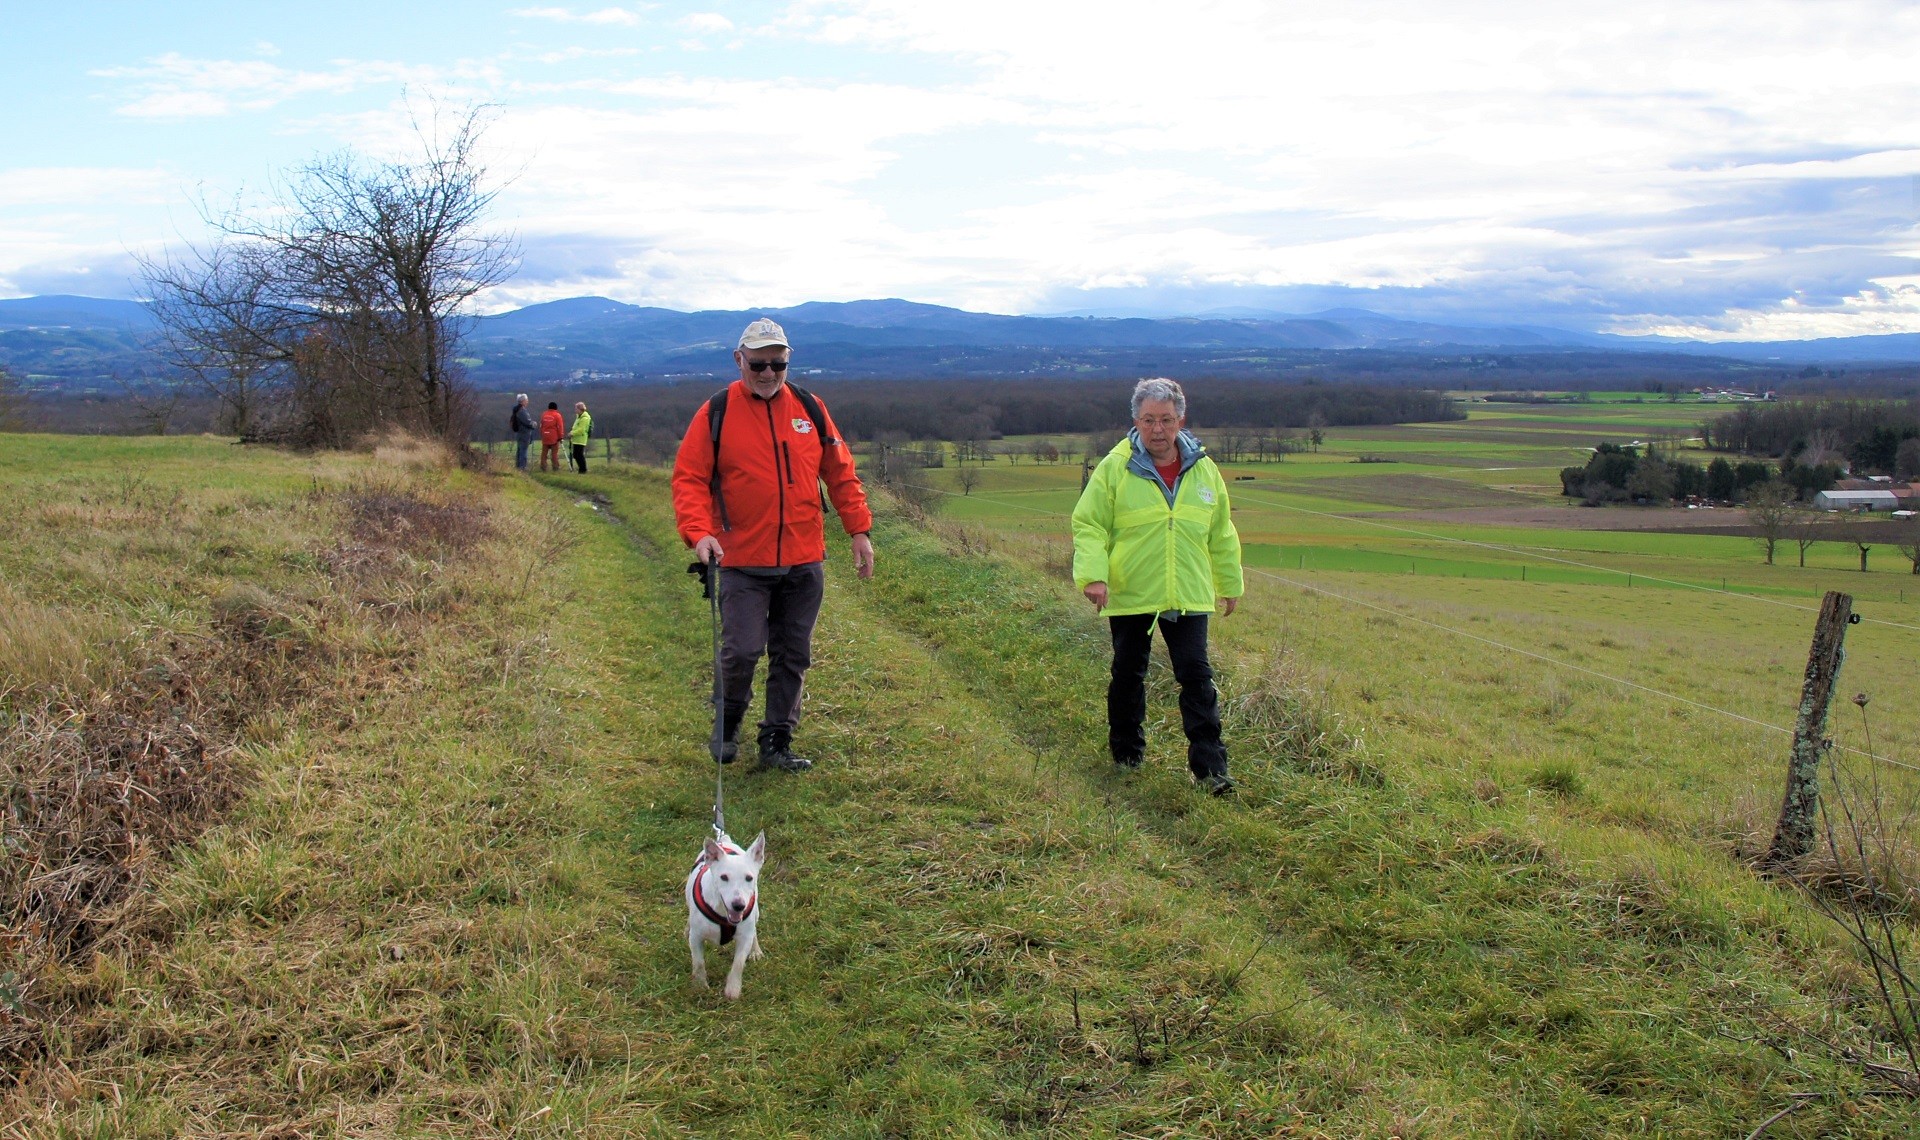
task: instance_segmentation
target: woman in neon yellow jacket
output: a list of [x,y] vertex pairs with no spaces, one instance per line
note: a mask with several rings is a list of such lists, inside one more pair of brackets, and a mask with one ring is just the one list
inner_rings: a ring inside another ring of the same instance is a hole
[[1108,694],[1109,748],[1115,764],[1136,769],[1144,759],[1145,681],[1154,627],[1161,629],[1178,684],[1189,768],[1197,784],[1218,796],[1234,791],[1221,736],[1217,693],[1207,652],[1207,625],[1217,603],[1222,616],[1232,614],[1244,589],[1238,534],[1232,522],[1225,481],[1196,438],[1184,431],[1186,399],[1177,382],[1151,378],[1136,385],[1132,399],[1133,430],[1098,464],[1072,515],[1075,582],[1096,609],[1108,615],[1114,651]]
[[580,474],[587,474],[586,446],[590,435],[592,419],[583,402],[575,402],[575,417],[571,425],[568,438],[571,446],[571,457]]

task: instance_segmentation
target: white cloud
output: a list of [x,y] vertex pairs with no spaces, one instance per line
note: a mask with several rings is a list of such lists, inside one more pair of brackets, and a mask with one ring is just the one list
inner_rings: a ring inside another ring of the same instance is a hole
[[261,60],[196,59],[169,52],[140,66],[95,70],[92,75],[127,82],[141,94],[116,108],[119,114],[140,118],[186,118],[220,116],[242,111],[263,111],[289,100],[308,95],[341,95],[367,87],[439,84],[446,78],[439,69],[386,61],[339,61],[326,70],[294,70]]
[[[1253,2],[1051,4],[980,0],[965,15],[908,0],[802,0],[791,7],[785,27],[825,45],[946,59],[972,71],[973,86],[1023,110],[1014,121],[1048,124],[1035,137],[1076,155],[1101,160],[1110,172],[995,217],[996,230],[1041,279],[1396,285],[1529,275],[1542,258],[1581,264],[1631,289],[1635,259],[1661,274],[1721,260],[1735,247],[1763,260],[1826,243],[1883,252],[1890,230],[1863,200],[1819,203],[1825,225],[1810,225],[1792,188],[1807,181],[1862,185],[1920,174],[1907,127],[1920,105],[1909,62],[1920,45],[1920,10],[1894,3],[1744,5],[1737,20],[1724,7],[1633,3],[1521,9],[1502,3],[1435,8],[1368,2],[1308,16]],[[1176,198],[1144,201],[1127,186],[1195,171]],[[1364,232],[1326,241],[1310,231],[1328,219]]]
[[[973,1],[963,10],[916,0],[787,0],[770,18],[709,4],[521,7],[511,16],[567,25],[576,45],[538,43],[478,62],[205,60],[172,54],[109,72],[121,114],[186,121],[302,103],[300,125],[386,152],[406,147],[410,133],[387,88],[450,89],[503,105],[488,142],[498,169],[520,172],[500,202],[539,256],[511,295],[528,299],[590,290],[680,307],[896,295],[1010,311],[1110,289],[1277,292],[1354,289],[1401,304],[1529,306],[1529,316],[1618,329],[1920,326],[1901,276],[1914,246],[1920,157],[1910,126],[1920,115],[1920,7],[1891,0],[1672,5],[1668,0],[1584,0],[1533,9],[1489,0],[1439,6],[1377,0],[1314,9],[1250,0]],[[651,21],[652,38],[609,34]]]
[[509,15],[523,18],[548,20],[566,23],[581,23],[599,25],[637,26],[642,18],[637,12],[626,8],[610,7],[582,13],[575,13],[570,8],[552,7],[531,7],[508,10]]
[[1868,286],[1834,304],[1811,304],[1791,295],[1764,309],[1737,308],[1712,321],[1674,321],[1652,313],[1622,324],[1623,331],[1715,341],[1750,341],[1793,340],[1906,333],[1920,330],[1920,276],[1874,279]]
[[0,170],[0,209],[34,206],[59,206],[71,208],[83,205],[132,201],[150,203],[166,202],[178,189],[178,177],[158,168],[58,167]]

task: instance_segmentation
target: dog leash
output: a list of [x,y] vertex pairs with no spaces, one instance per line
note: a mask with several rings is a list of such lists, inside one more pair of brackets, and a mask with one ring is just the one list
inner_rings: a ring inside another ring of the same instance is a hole
[[707,565],[714,660],[714,675],[713,694],[714,720],[710,750],[715,764],[716,784],[712,823],[715,838],[725,835],[723,808],[724,790],[724,722],[725,694],[722,662],[719,561],[717,555],[710,554]]

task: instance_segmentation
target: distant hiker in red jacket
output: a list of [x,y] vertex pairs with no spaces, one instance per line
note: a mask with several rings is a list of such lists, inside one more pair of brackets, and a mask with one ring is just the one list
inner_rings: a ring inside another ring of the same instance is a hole
[[540,421],[541,453],[539,466],[542,471],[548,470],[551,459],[552,469],[557,472],[561,468],[560,445],[565,433],[565,422],[556,402],[550,402]]
[[704,565],[711,556],[719,558],[724,692],[722,763],[735,757],[738,729],[751,700],[753,671],[763,652],[768,658],[766,709],[757,735],[761,766],[801,772],[812,764],[791,751],[792,734],[800,719],[804,675],[811,662],[811,637],[822,599],[825,544],[820,486],[823,481],[850,539],[856,572],[863,579],[872,575],[871,514],[849,450],[817,397],[785,382],[791,351],[783,329],[764,317],[746,326],[734,354],[740,378],[700,407],[687,429],[676,459],[672,487],[678,532]]

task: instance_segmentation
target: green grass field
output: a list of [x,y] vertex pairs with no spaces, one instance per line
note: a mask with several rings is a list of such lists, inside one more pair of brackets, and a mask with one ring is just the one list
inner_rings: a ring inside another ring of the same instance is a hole
[[[1393,441],[1336,434],[1321,453],[1260,470],[1236,517],[1255,545],[1247,604],[1216,627],[1238,799],[1215,802],[1185,784],[1170,680],[1156,667],[1146,769],[1117,778],[1104,758],[1105,629],[1062,577],[1063,517],[1078,490],[1075,466],[1000,466],[928,524],[883,506],[874,581],[857,582],[836,540],[800,745],[820,766],[801,778],[728,770],[728,819],[735,837],[770,834],[759,961],[737,1006],[688,989],[681,883],[708,825],[708,619],[668,516],[664,474],[620,464],[583,477],[455,473],[393,456],[303,458],[203,441],[9,440],[0,474],[29,507],[0,563],[9,592],[75,638],[38,648],[5,625],[10,711],[145,674],[162,638],[231,639],[234,592],[256,586],[292,633],[252,632],[309,680],[235,729],[248,790],[221,824],[146,869],[142,899],[110,940],[39,969],[18,1009],[43,1035],[0,1107],[0,1130],[13,1136],[1087,1136],[1540,1137],[1741,1135],[1803,1096],[1767,1136],[1911,1136],[1920,1108],[1885,1095],[1836,1049],[1889,1060],[1867,977],[1837,932],[1793,891],[1759,881],[1735,858],[1777,803],[1785,740],[1653,689],[1779,725],[1790,717],[1813,615],[1797,609],[1828,583],[1857,584],[1863,612],[1913,623],[1890,568],[1766,567],[1737,539],[1417,524],[1682,582],[1726,578],[1741,594],[1650,585],[1289,510],[1394,509],[1391,495],[1323,480],[1407,474],[1350,458]],[[1875,749],[1913,758],[1911,631],[1867,623],[1852,629],[1843,687],[1871,690]],[[360,524],[368,491],[484,510],[471,536],[432,544]],[[1421,454],[1506,457],[1522,444],[1420,440]],[[1847,705],[1835,737],[1865,747],[1858,714]]]

